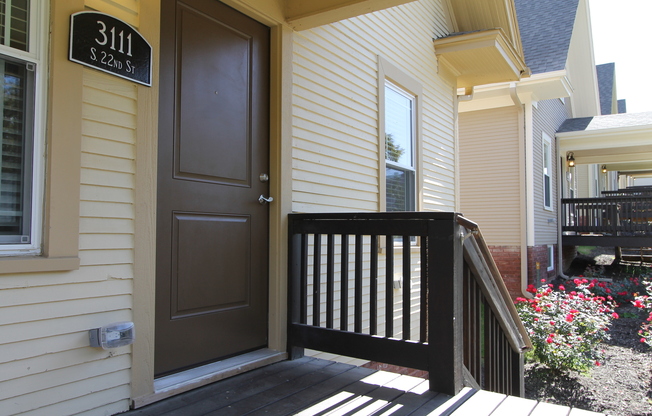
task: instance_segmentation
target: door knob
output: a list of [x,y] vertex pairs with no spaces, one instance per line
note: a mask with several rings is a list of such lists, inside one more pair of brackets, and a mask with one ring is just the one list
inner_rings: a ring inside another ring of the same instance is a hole
[[263,197],[265,196],[261,194],[258,199],[258,202],[261,204],[269,203],[273,201],[274,200],[273,197]]

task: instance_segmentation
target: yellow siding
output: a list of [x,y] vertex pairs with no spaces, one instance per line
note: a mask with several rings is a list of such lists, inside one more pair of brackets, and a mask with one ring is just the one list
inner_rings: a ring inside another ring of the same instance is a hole
[[521,172],[524,161],[519,151],[518,111],[513,107],[460,114],[459,126],[460,136],[460,169],[461,211],[465,216],[478,223],[482,227],[483,235],[489,245],[519,245],[521,224],[523,220],[521,212]]
[[421,136],[423,165],[419,171],[423,184],[422,206],[424,210],[454,210],[454,139],[453,88],[438,76],[437,65],[431,37],[446,33],[446,22],[441,3],[437,1],[419,1],[298,33],[294,35],[293,135],[293,210],[300,212],[379,211],[380,158],[384,158],[384,141],[380,142],[378,135],[378,55],[382,56],[423,86]]
[[139,27],[138,13],[140,9],[140,0],[86,0],[85,3],[88,8],[109,14],[130,24],[135,27]]
[[102,408],[101,413],[106,414],[108,408],[118,412],[128,409],[131,358],[129,346],[109,352],[88,347],[88,330],[108,323],[132,319],[133,242],[136,102],[136,88],[132,83],[85,68],[83,82],[83,123],[82,134],[79,254],[82,264],[79,270],[63,273],[26,274],[3,276],[0,285],[0,415],[28,414],[33,415],[67,414],[71,410],[93,413],[93,409]]

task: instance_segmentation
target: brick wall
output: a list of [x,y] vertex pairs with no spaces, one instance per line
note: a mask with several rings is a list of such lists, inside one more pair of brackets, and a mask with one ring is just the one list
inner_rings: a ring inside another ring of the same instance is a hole
[[[536,286],[540,286],[540,280],[543,279],[549,280],[557,276],[556,263],[557,250],[555,245],[553,248],[555,254],[555,258],[553,262],[553,268],[551,271],[547,271],[548,257],[548,246],[545,245],[541,246],[528,247],[528,284],[533,284]],[[537,262],[540,265],[537,272]]]
[[490,246],[489,249],[508,289],[512,297],[515,298],[522,295],[521,290],[521,251],[519,246]]

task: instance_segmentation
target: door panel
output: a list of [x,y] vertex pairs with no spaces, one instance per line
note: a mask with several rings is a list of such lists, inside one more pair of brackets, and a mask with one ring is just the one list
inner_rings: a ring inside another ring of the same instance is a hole
[[268,228],[268,207],[257,202],[260,194],[268,195],[268,183],[258,180],[261,173],[268,173],[269,55],[269,29],[215,0],[163,0],[162,5],[157,220],[157,263],[155,373],[159,376],[263,347],[267,344]]

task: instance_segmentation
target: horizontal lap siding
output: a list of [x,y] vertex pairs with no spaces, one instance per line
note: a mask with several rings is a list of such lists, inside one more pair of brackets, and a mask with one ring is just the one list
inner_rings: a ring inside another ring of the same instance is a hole
[[[548,245],[557,244],[557,233],[558,229],[557,218],[557,207],[555,201],[558,201],[558,158],[556,150],[555,137],[556,131],[568,116],[565,105],[558,98],[539,102],[537,107],[533,109],[534,169],[534,210],[535,232],[535,245]],[[553,211],[544,209],[543,174],[543,142],[542,135],[544,131],[552,140],[552,191],[551,198]]]
[[524,160],[519,150],[519,113],[515,107],[460,113],[459,123],[460,139],[460,168],[461,212],[466,216],[479,224],[489,245],[496,246],[519,245],[522,221],[521,204],[521,171]]
[[29,415],[75,414],[80,413],[110,414],[128,409],[131,356],[129,347],[106,351],[89,347],[88,330],[113,322],[132,320],[134,225],[134,191],[136,104],[136,88],[132,83],[92,70],[84,69],[83,94],[79,253],[81,268],[70,272],[30,274],[3,276],[0,282],[0,415],[24,414]]
[[393,64],[423,86],[421,138],[423,163],[419,173],[423,181],[422,200],[424,210],[454,210],[455,195],[453,88],[438,77],[432,38],[446,33],[445,16],[439,1],[418,1],[295,34],[293,70],[293,210],[298,212],[379,211],[379,158],[384,157],[384,141],[380,141],[378,135],[378,54]]

